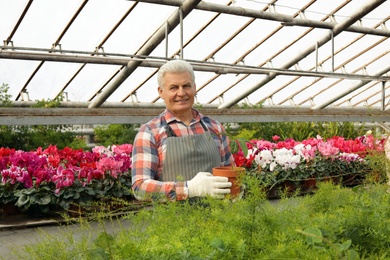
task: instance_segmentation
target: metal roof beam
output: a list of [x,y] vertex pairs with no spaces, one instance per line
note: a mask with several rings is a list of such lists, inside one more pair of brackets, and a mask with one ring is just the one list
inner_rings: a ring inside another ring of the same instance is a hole
[[[141,102],[104,102],[100,108],[165,108],[165,103],[161,102],[157,103]],[[86,101],[61,101],[58,107],[69,108],[87,108],[91,102]],[[11,107],[19,108],[22,107],[32,107],[38,103],[35,101],[12,101],[10,104]],[[207,108],[217,108],[217,105],[209,104],[203,104],[200,106]],[[0,107],[4,106],[0,102]]]
[[7,40],[4,41],[4,44],[7,45],[11,42],[12,42],[12,39],[18,28],[21,23],[22,22],[30,7],[33,2],[33,0],[29,0],[29,1],[23,11],[17,22],[9,36],[8,35]]
[[[386,76],[369,75],[361,74],[353,74],[329,72],[323,72],[307,71],[278,68],[264,68],[253,66],[228,64],[228,63],[207,62],[203,61],[187,60],[192,64],[195,71],[213,72],[219,74],[269,74],[296,76],[296,75],[312,77],[339,78],[361,80],[366,80],[387,81],[390,77]],[[119,65],[124,65],[133,62],[137,62],[138,66],[147,67],[158,68],[166,62],[166,59],[162,57],[158,59],[158,58],[149,59],[142,56],[138,58],[134,55],[130,62],[129,59],[94,56],[80,56],[59,54],[47,53],[20,52],[8,51],[2,51],[0,54],[0,58],[9,59],[34,60],[45,61],[70,62],[79,63],[104,64]]]
[[[373,63],[379,59],[389,54],[390,52],[390,51],[387,51],[375,57],[370,61],[362,65],[351,72],[352,74],[359,73],[359,71],[366,71],[367,66]],[[320,95],[322,93],[326,91],[332,87],[337,86],[341,82],[345,79],[340,78],[340,79],[334,82],[327,87],[315,93],[312,97],[313,98]],[[305,101],[304,99],[300,104],[304,103]],[[383,74],[380,74],[380,76],[383,76]],[[369,80],[366,84],[370,82]],[[376,81],[375,83],[377,83]]]
[[343,104],[348,102],[349,104],[347,105],[356,106],[366,101],[370,98],[374,97],[375,95],[380,93],[380,91],[378,91],[369,96],[365,96],[363,99],[352,104],[352,102],[351,100],[358,97],[359,95],[363,95],[364,92],[373,87],[377,85],[380,82],[371,82],[371,84],[366,85],[365,88],[360,90],[361,91],[356,92],[347,99],[349,100],[338,101],[340,102],[334,103],[332,104],[335,106],[340,106]]
[[[103,39],[96,47],[94,52],[89,55],[93,56],[99,54],[99,50],[103,50],[103,46],[109,38],[117,29],[137,5],[139,3],[134,3],[124,14],[119,20],[111,29],[106,35]],[[73,75],[65,84],[60,90],[56,96],[57,98],[64,91],[79,74],[85,67],[88,64],[84,63],[80,67]]]
[[[307,19],[295,18],[293,16],[270,12],[264,12],[259,10],[255,10],[239,7],[222,5],[220,4],[209,3],[201,1],[195,8],[199,10],[215,12],[234,15],[254,18],[275,21],[281,22],[287,26],[293,26],[312,27],[326,29],[332,29],[339,23],[331,22],[325,22]],[[365,34],[369,34],[381,36],[390,36],[390,30],[369,28],[368,27],[356,26],[351,24],[343,30],[347,31]],[[167,1],[153,0],[141,0],[140,2],[169,5],[172,6],[179,6],[184,2],[181,0],[171,0]],[[384,0],[380,4],[386,1]]]
[[[0,108],[0,125],[62,125],[67,124],[71,125],[78,124],[127,124],[142,123],[146,122],[161,112],[164,108],[123,108],[121,109],[113,108],[11,108]],[[380,109],[338,108],[330,108],[318,110],[313,110],[309,108],[299,108],[287,107],[285,108],[240,109],[225,109],[221,110],[214,108],[199,108],[200,112],[211,116],[221,122],[226,123],[253,122],[372,122],[376,121],[381,122],[390,122],[390,111],[384,111]]]
[[[365,68],[369,65],[373,63],[379,59],[389,54],[390,52],[390,51],[387,51],[383,53],[374,58],[368,62],[362,65],[351,72],[351,74],[359,73],[359,71],[365,70]],[[318,96],[332,87],[336,86],[338,84],[343,80],[345,79],[341,78],[340,79],[334,82],[325,88],[321,89],[323,90],[318,91],[312,96],[303,100],[299,103],[299,105],[302,104],[315,97]],[[352,60],[360,56],[360,54],[362,54],[366,52],[366,51],[371,48],[366,48],[366,49],[362,51],[357,55],[356,55],[343,63],[335,69],[339,69],[342,65],[343,66]],[[318,77],[318,81],[324,78],[321,78],[323,77],[319,78]],[[302,89],[300,90],[302,91],[307,88],[306,87]],[[376,43],[373,44],[376,45]]]
[[[279,31],[285,26],[281,25],[280,25],[272,31],[264,38],[253,46],[238,58],[234,63],[235,64],[240,64],[240,62],[243,62],[246,57],[253,51],[262,44],[270,39]],[[262,67],[263,66],[269,62],[275,57],[285,50],[288,46],[290,46],[310,32],[313,29],[308,29],[295,40],[288,45],[284,48],[275,53],[265,61],[264,61],[258,65],[258,67]],[[227,92],[236,85],[240,82],[244,80],[245,78],[249,77],[249,74],[243,76],[233,84],[226,88],[221,92],[217,94],[214,98],[213,98],[207,103],[211,103],[218,98],[218,96],[222,95]],[[314,3],[316,1],[309,1],[304,7],[300,9],[291,16],[295,18],[303,11]],[[261,11],[265,11],[267,10],[269,6],[268,5]],[[218,74],[213,77],[213,80],[220,76]],[[276,1],[273,2],[269,5],[273,5]]]
[[[165,38],[167,29],[169,34],[180,22],[181,12],[184,18],[186,16],[194,9],[194,7],[198,4],[200,0],[188,0],[183,2],[179,9],[173,15],[168,18],[167,22],[168,26],[163,26],[159,28],[156,32],[149,40],[136,54],[143,55],[149,55]],[[106,100],[134,71],[142,62],[140,61],[129,61],[127,65],[118,73],[114,79],[100,94],[100,95],[93,100],[89,107],[94,108],[101,106]]]
[[[330,34],[329,33],[322,37],[323,38],[318,39],[316,43],[304,49],[294,57],[288,61],[279,68],[283,69],[287,69],[289,68],[310,54],[318,48],[318,47],[323,45],[347,28],[362,17],[373,10],[387,0],[378,0],[374,1],[370,0],[365,4],[353,13],[350,17],[339,23],[335,25]],[[249,88],[231,100],[219,106],[221,109],[230,107],[236,104],[243,99],[275,78],[278,75],[275,73],[269,73],[268,76],[255,85]]]
[[[310,71],[314,71],[313,70],[317,71],[320,69],[322,72],[322,64],[347,48],[353,44],[357,42],[365,36],[365,34],[362,34],[336,51],[331,55],[327,57],[320,62],[319,63],[317,59],[318,51],[318,46],[316,46],[316,65],[306,70]],[[318,82],[324,78],[317,78],[312,82],[294,93],[278,103],[280,105],[286,102],[296,95],[312,86],[314,84]],[[361,54],[374,47],[378,45],[382,42],[388,38],[383,38],[377,42],[370,47],[361,52],[357,55],[340,64],[335,70],[341,69],[344,73],[348,73],[343,70],[343,66]],[[292,80],[276,90],[271,93],[270,95],[274,94],[279,91],[285,88],[293,82],[299,79],[302,76],[297,76]],[[333,11],[321,20],[324,20],[336,12],[336,10],[340,9],[347,3],[343,3],[345,4],[340,6],[335,10]],[[301,105],[305,102],[312,99],[314,97],[310,97],[298,104]],[[380,27],[383,22],[381,22],[373,27],[375,28]],[[260,103],[267,99],[266,97],[256,103]]]
[[[172,58],[180,54],[181,50],[187,46],[211,24],[221,15],[217,12],[211,19],[200,28],[177,50],[170,56]],[[149,75],[148,79],[147,79],[133,89],[131,91],[127,96],[126,98],[132,94],[144,85],[147,80],[148,80],[155,75],[158,71],[157,69],[156,71],[155,71]],[[160,98],[161,97],[157,96],[151,102],[153,103],[160,99]],[[168,50],[168,42],[166,45],[166,57],[168,57],[167,48]],[[227,4],[229,5],[233,2],[231,1]],[[202,88],[199,88],[199,86],[197,91],[198,91]]]
[[[347,95],[365,85],[371,81],[366,80],[362,80],[357,83],[353,85],[353,86],[342,92],[337,94],[327,101],[312,107],[312,109],[322,109],[336,101],[341,98]],[[376,73],[377,76],[382,75],[390,71],[390,63],[389,65]]]
[[[76,12],[65,27],[60,34],[60,35],[52,46],[52,49],[55,49],[57,45],[59,45],[60,40],[62,39],[65,34],[81,12],[81,11],[85,6],[88,2],[88,0],[84,0],[84,1],[80,6]],[[45,61],[41,61],[34,70],[22,88],[19,92],[20,93],[16,96],[16,100],[19,100],[17,99],[21,98],[21,93],[26,91],[27,87],[31,81],[35,76],[43,65]]]

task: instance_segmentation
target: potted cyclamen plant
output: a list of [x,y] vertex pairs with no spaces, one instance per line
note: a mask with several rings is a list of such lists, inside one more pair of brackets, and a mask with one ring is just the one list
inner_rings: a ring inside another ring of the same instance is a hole
[[[215,167],[212,170],[212,174],[215,176],[219,176],[228,177],[229,182],[233,183],[231,189],[230,187],[231,192],[229,196],[232,198],[236,198],[240,193],[242,189],[242,185],[240,177],[241,177],[245,174],[246,170],[244,167],[240,167],[236,165],[235,161],[233,159],[233,163],[231,166],[227,166]],[[230,146],[232,154],[234,154],[238,152],[238,151],[242,151],[245,156],[248,154],[248,149],[246,143],[246,141],[242,139],[237,139],[235,140],[230,142]]]

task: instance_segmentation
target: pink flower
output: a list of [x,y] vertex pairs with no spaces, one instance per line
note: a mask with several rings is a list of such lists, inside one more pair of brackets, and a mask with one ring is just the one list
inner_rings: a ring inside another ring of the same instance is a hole
[[61,166],[59,166],[57,170],[55,175],[52,178],[53,182],[56,184],[56,188],[55,192],[58,193],[64,187],[68,187],[73,185],[75,177],[75,171],[74,173],[73,169],[66,169]]
[[31,188],[33,185],[32,179],[28,173],[27,171],[21,171],[19,176],[16,178],[19,182],[23,183],[24,187],[27,188]]
[[298,144],[294,147],[294,149],[295,153],[301,156],[306,160],[308,161],[314,159],[316,150],[316,148],[311,146],[312,145],[305,145],[302,143]]
[[279,149],[285,148],[288,149],[293,149],[295,145],[299,143],[300,142],[296,142],[294,139],[290,138],[288,139],[284,140],[286,141],[281,141],[276,144],[276,148]]
[[316,147],[318,144],[323,142],[323,139],[321,138],[309,138],[307,139],[302,141],[303,144],[306,145],[311,145],[312,147]]
[[107,158],[103,158],[98,162],[96,164],[96,168],[104,172],[108,172],[115,178],[117,178],[119,173],[122,171],[120,170],[123,164],[123,161],[117,161],[112,157],[105,157]]
[[92,148],[92,152],[95,153],[100,154],[98,155],[107,154],[111,154],[110,147],[98,146],[94,146],[96,147]]
[[328,157],[332,157],[338,154],[339,153],[339,149],[338,148],[333,146],[332,144],[323,142],[317,145],[318,150],[322,156]]
[[123,144],[121,145],[116,145],[112,146],[112,151],[115,152],[113,153],[118,155],[122,154],[131,155],[133,146],[130,144]]
[[273,150],[276,146],[276,144],[272,142],[264,140],[253,140],[250,142],[254,144],[254,145],[259,151],[264,150]]
[[88,184],[94,179],[103,179],[104,175],[104,172],[101,170],[87,166],[85,166],[81,168],[78,176],[78,179],[86,179],[86,182],[81,181],[83,182],[82,183]]
[[35,185],[38,186],[42,183],[45,182],[51,182],[51,176],[54,174],[52,173],[56,170],[50,170],[42,168],[40,169],[36,169],[38,170],[34,171],[33,177],[35,178]]
[[23,184],[25,188],[31,188],[32,186],[32,180],[30,176],[26,170],[20,167],[13,165],[8,169],[2,170],[1,173],[2,177],[2,181],[4,184],[7,183],[14,184],[18,182],[22,183]]

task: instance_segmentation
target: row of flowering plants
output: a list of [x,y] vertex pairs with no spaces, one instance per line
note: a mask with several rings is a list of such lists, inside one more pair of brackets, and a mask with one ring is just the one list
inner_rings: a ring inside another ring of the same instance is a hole
[[34,151],[24,151],[6,148],[0,148],[0,172],[1,176],[0,195],[0,204],[14,204],[22,211],[27,211],[35,210],[43,214],[60,209],[68,210],[72,204],[86,205],[92,201],[115,198],[132,198],[131,189],[131,144],[106,147],[98,146],[89,151],[77,150],[69,148],[61,149],[51,145],[46,149],[39,148]]
[[369,131],[366,135],[353,139],[347,139],[337,136],[324,140],[319,136],[301,141],[296,141],[292,139],[281,141],[278,136],[273,136],[273,142],[262,140],[252,140],[246,143],[248,150],[244,149],[240,149],[233,154],[236,167],[237,166],[246,168],[248,174],[257,177],[265,187],[271,188],[280,188],[286,186],[280,186],[288,183],[305,190],[304,184],[310,182],[313,186],[313,181],[330,180],[339,182],[346,185],[355,185],[361,183],[365,180],[383,181],[387,179],[386,170],[386,165],[387,159],[385,155],[385,138],[375,138]]
[[[72,204],[86,205],[96,200],[109,200],[113,198],[134,199],[131,190],[131,144],[124,144],[107,147],[98,146],[89,151],[77,150],[69,148],[59,149],[55,146],[50,146],[46,149],[39,148],[34,151],[24,151],[6,148],[0,148],[0,172],[1,176],[0,191],[0,205],[14,204],[23,211],[36,209],[40,212],[46,213],[61,209],[68,210]],[[256,176],[262,182],[265,187],[273,187],[285,181],[295,181],[296,183],[311,179],[324,179],[330,177],[339,177],[354,176],[363,177],[377,170],[383,171],[383,162],[387,160],[377,159],[384,155],[384,138],[375,138],[370,133],[352,140],[347,140],[338,136],[325,140],[320,137],[307,139],[300,142],[290,139],[281,141],[276,135],[273,141],[253,140],[247,142],[248,154],[241,149],[233,153],[235,165],[245,167],[248,175]]]

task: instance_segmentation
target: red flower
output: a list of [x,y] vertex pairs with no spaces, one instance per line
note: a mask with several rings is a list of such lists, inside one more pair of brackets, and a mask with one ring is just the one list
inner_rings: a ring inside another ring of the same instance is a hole
[[254,155],[249,155],[248,158],[245,157],[242,152],[237,152],[239,153],[233,154],[233,155],[235,166],[239,167],[243,167],[247,169],[251,169],[253,162],[253,161],[255,157]]

